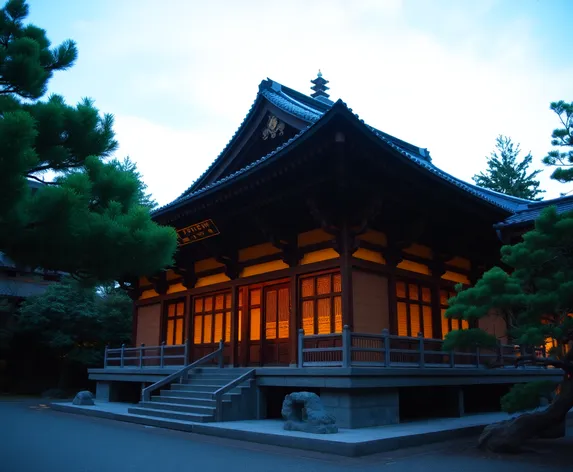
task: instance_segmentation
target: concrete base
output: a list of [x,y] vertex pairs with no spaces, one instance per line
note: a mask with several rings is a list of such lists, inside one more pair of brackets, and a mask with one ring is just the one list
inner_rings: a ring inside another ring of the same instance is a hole
[[95,397],[97,401],[104,402],[110,402],[117,401],[117,390],[115,382],[103,381],[98,381],[96,384],[96,393]]
[[54,410],[122,421],[138,424],[165,428],[263,444],[286,447],[352,457],[360,456],[459,438],[479,434],[486,425],[518,416],[501,413],[491,413],[455,418],[439,419],[361,429],[340,429],[339,433],[324,436],[301,432],[283,431],[283,420],[258,420],[212,423],[204,424],[178,420],[172,420],[128,413],[129,404],[117,403],[102,403],[96,401],[96,407],[75,406],[70,403],[51,403]]
[[399,423],[399,395],[397,389],[387,388],[389,389],[355,389],[351,390],[329,389],[321,389],[320,397],[327,412],[335,416],[337,425],[342,428],[363,428],[395,424]]

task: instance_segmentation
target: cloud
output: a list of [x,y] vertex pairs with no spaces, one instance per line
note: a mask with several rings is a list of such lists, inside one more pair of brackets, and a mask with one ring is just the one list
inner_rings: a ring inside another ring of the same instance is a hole
[[144,180],[160,205],[164,204],[176,198],[204,171],[219,152],[220,144],[224,138],[223,133],[206,129],[197,129],[185,131],[178,131],[139,117],[117,115],[115,119],[115,129],[121,146],[116,152],[116,156],[121,158],[129,156],[136,162]]
[[[369,124],[430,150],[435,163],[446,171],[466,180],[485,167],[485,158],[493,148],[497,134],[509,134],[526,152],[532,150],[537,168],[550,146],[550,134],[557,123],[548,108],[550,101],[568,98],[573,67],[561,65],[559,70],[548,68],[538,38],[532,33],[535,20],[519,11],[501,19],[498,0],[475,2],[384,0],[295,0],[279,3],[259,0],[229,1],[198,1],[102,0],[101,6],[108,14],[75,21],[80,46],[81,74],[97,79],[89,84],[102,109],[116,113],[116,129],[122,152],[136,161],[155,197],[162,203],[180,194],[203,172],[224,147],[244,117],[256,95],[258,83],[267,76],[302,92],[310,92],[309,81],[320,67],[330,83],[333,98],[342,98]],[[543,183],[550,197],[568,189],[548,180],[549,171],[544,172]]]

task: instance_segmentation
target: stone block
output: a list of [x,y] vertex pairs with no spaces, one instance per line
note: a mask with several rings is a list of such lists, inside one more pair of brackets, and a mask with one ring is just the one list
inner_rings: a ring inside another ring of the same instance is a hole
[[298,431],[321,434],[327,434],[339,432],[336,424],[336,420],[334,416],[326,412],[320,398],[316,394],[309,392],[295,392],[286,396],[283,404],[281,414],[285,420],[284,429]]
[[74,398],[72,403],[75,405],[91,406],[95,405],[93,395],[91,392],[87,391],[80,391]]

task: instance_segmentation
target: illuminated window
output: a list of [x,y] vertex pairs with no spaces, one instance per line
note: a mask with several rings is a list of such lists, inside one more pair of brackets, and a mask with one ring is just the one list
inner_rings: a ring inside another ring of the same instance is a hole
[[265,339],[269,340],[279,338],[284,339],[289,337],[289,326],[290,304],[289,287],[270,287],[266,289],[265,300]]
[[469,324],[467,320],[453,319],[452,318],[448,319],[444,316],[445,312],[448,307],[448,300],[456,295],[456,291],[445,289],[440,289],[440,307],[441,315],[442,337],[445,337],[447,333],[453,330],[465,329],[469,329]]
[[218,343],[222,338],[227,344],[231,340],[231,293],[218,293],[194,298],[194,332],[193,339],[195,345],[206,344],[213,344]]
[[[248,293],[248,324],[249,340],[254,341],[259,341],[261,336],[261,288],[255,289],[245,289],[245,292]],[[241,315],[242,313],[242,295],[240,298]]]
[[398,335],[403,336],[418,336],[418,333],[422,332],[425,338],[433,338],[432,313],[431,305],[432,301],[431,292],[430,288],[417,283],[398,281],[396,283],[397,311],[397,319]]
[[328,273],[319,275],[307,277],[301,279],[302,321],[302,328],[307,335],[337,333],[342,332],[342,328],[341,277],[340,273]]
[[185,306],[184,301],[178,301],[176,302],[171,302],[167,304],[167,312],[165,340],[167,345],[176,345],[184,343],[184,328]]

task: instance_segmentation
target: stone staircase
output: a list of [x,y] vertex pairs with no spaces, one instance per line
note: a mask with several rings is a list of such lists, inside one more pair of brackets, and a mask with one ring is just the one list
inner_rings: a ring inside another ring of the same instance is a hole
[[[128,412],[132,414],[203,423],[216,421],[217,415],[217,408],[216,401],[213,397],[214,392],[249,371],[251,369],[233,368],[208,368],[196,368],[188,373],[183,383],[174,383],[167,387],[156,392],[148,402],[142,401],[136,406],[129,408]],[[222,421],[230,421],[252,419],[256,418],[256,393],[255,380],[251,379],[244,382],[239,386],[223,394],[222,410]]]

